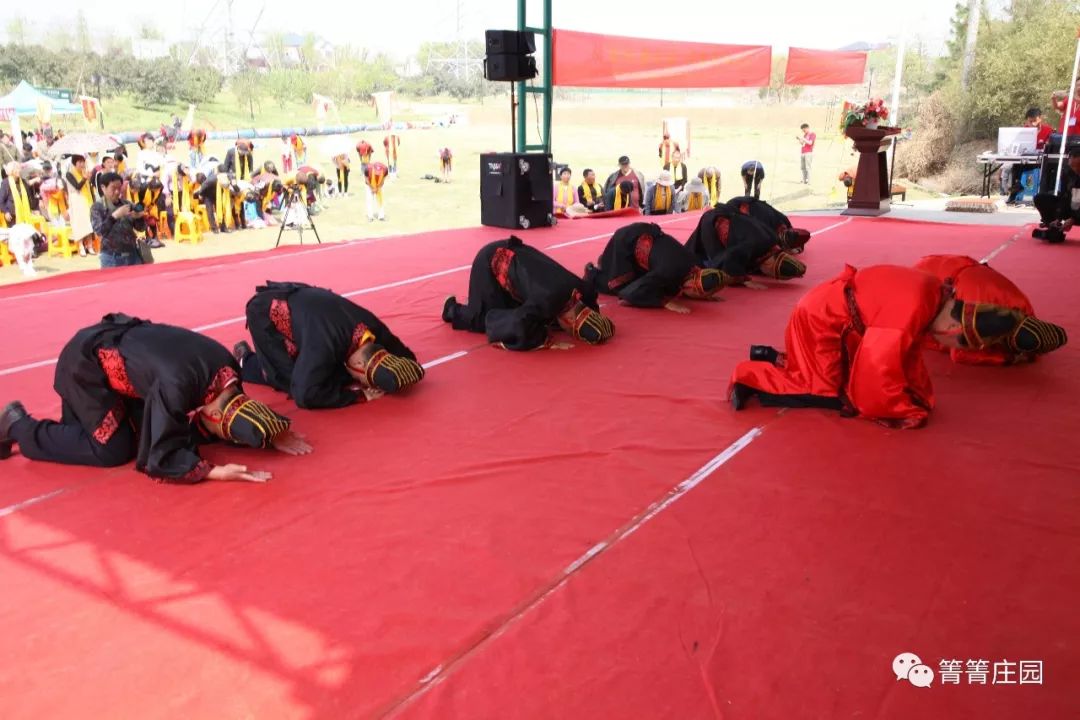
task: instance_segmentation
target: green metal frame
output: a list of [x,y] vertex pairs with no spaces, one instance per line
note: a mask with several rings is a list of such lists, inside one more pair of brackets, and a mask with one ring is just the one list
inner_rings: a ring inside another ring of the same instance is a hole
[[[518,152],[542,152],[546,154],[551,153],[551,117],[553,96],[552,73],[552,0],[543,0],[543,25],[539,27],[529,27],[526,23],[527,0],[518,0],[518,30],[534,33],[541,36],[543,52],[543,67],[541,77],[541,83],[537,86],[528,86],[523,82],[517,82],[517,111],[516,143]],[[540,144],[527,144],[528,99],[530,95],[541,95],[543,103]]]

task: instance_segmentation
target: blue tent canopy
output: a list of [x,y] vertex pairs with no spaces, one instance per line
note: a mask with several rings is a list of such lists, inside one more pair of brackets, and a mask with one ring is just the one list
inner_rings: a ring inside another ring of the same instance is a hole
[[33,115],[37,113],[39,101],[43,100],[49,104],[53,114],[82,114],[83,111],[81,105],[58,99],[51,98],[40,92],[26,81],[22,81],[12,92],[0,98],[0,115],[8,116],[12,114],[23,115]]

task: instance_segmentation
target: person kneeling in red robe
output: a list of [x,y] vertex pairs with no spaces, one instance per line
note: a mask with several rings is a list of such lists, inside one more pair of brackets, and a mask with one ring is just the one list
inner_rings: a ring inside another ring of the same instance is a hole
[[[1063,328],[1036,320],[1032,303],[1017,286],[996,270],[967,256],[957,255],[930,255],[920,259],[914,267],[953,285],[955,298],[970,306],[989,304],[1008,309],[1024,316],[1022,323],[1017,326],[1015,336],[1008,336],[995,345],[984,347],[946,347],[928,337],[924,345],[931,350],[949,351],[952,362],[981,365],[1008,365],[1034,361],[1038,355],[1053,351],[1065,344],[1067,338]],[[1030,350],[1020,349],[1016,343],[1021,338],[1028,338]],[[1023,332],[1026,327],[1040,327],[1039,331],[1030,334]]]
[[741,410],[755,395],[764,406],[829,408],[898,428],[916,428],[924,426],[934,405],[933,387],[921,353],[923,340],[930,335],[943,347],[985,347],[1010,336],[1018,339],[1017,346],[1029,346],[1035,333],[1024,329],[1021,315],[993,305],[966,305],[952,297],[952,286],[921,270],[882,264],[859,270],[849,266],[837,277],[811,290],[798,302],[786,328],[785,354],[767,346],[752,346],[749,361],[740,363],[732,375],[730,397],[734,409]]

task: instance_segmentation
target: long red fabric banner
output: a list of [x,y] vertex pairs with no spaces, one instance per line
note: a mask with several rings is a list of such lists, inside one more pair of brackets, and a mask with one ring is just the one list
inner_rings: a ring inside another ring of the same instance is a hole
[[769,85],[771,65],[771,48],[767,46],[729,45],[633,38],[565,30],[553,30],[553,83],[557,86],[638,88],[685,88],[760,87]]
[[832,51],[797,48],[791,47],[789,51],[785,76],[785,85],[838,85],[859,84],[863,82],[867,57],[867,52],[851,51]]

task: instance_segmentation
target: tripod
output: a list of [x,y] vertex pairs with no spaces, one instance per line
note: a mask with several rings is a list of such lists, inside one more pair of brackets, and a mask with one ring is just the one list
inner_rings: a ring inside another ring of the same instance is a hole
[[[286,226],[290,219],[290,212],[294,202],[305,190],[304,186],[294,185],[288,189],[286,203],[283,211],[281,224],[275,247],[276,248],[280,245],[281,239]],[[317,228],[313,219],[307,211],[305,203],[298,207],[302,207],[307,217],[307,221],[315,235],[318,244],[322,244],[318,233]],[[298,222],[294,227],[298,232],[301,246],[303,243],[304,224]]]

